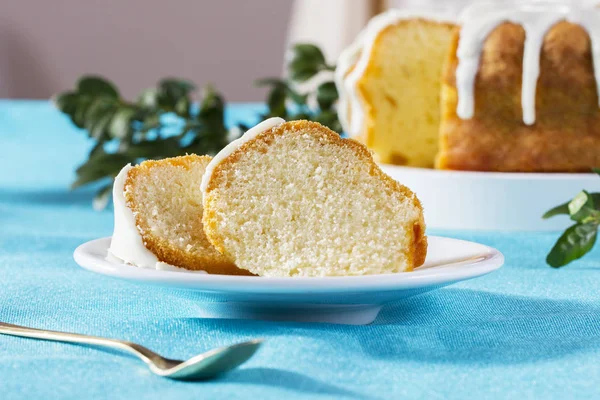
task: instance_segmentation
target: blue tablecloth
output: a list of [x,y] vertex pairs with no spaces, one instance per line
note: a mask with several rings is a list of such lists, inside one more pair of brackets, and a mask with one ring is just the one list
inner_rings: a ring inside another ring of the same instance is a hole
[[[506,254],[506,264],[499,272],[387,306],[371,326],[356,326],[199,319],[199,302],[191,297],[101,276],[79,268],[72,259],[73,248],[87,240],[112,234],[112,211],[95,212],[91,207],[92,189],[68,191],[75,167],[85,159],[90,142],[47,102],[25,101],[0,101],[0,321],[133,340],[174,358],[190,356],[204,350],[249,338],[262,337],[268,339],[259,353],[241,368],[215,381],[196,383],[175,382],[153,376],[139,360],[87,347],[0,336],[0,399],[81,399],[248,398],[345,398],[392,399],[401,398],[600,398],[600,253],[598,249],[582,260],[558,271],[544,264],[545,254],[556,238],[556,233],[523,234],[456,232],[434,232],[492,245]],[[258,105],[235,105],[229,109],[229,119],[252,121]]]

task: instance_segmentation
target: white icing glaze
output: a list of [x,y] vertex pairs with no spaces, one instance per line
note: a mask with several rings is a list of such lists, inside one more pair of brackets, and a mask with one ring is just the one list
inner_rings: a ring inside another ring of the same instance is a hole
[[[403,20],[420,18],[442,23],[455,23],[455,19],[445,13],[426,10],[402,10],[392,9],[372,18],[356,39],[354,43],[343,52],[339,59],[335,74],[336,85],[341,98],[338,104],[338,113],[340,121],[346,133],[351,137],[355,137],[361,133],[364,123],[363,101],[357,88],[357,83],[363,75],[368,65],[376,38],[387,27]],[[349,75],[348,72],[354,64],[355,68]],[[349,109],[352,117],[348,119],[348,109]]]
[[539,64],[541,49],[545,35],[555,24],[563,20],[580,25],[588,32],[592,45],[592,54],[597,90],[600,94],[598,79],[600,75],[600,14],[596,9],[578,6],[570,3],[546,2],[531,2],[533,3],[476,4],[466,9],[459,18],[462,26],[457,54],[459,62],[456,72],[456,83],[458,94],[457,115],[462,119],[471,119],[474,113],[474,84],[478,69],[483,45],[489,34],[499,25],[504,22],[510,22],[521,25],[525,31],[526,37],[524,46],[521,101],[523,121],[528,125],[535,124],[535,99],[537,82],[540,70]]
[[350,70],[356,63],[361,53],[363,43],[362,42],[363,30],[353,43],[341,53],[337,63],[334,75],[334,79],[339,95],[339,99],[337,109],[338,113],[338,117],[344,131],[348,133],[350,129],[348,112],[351,103],[349,94],[346,88],[345,80],[347,75]]
[[110,247],[108,251],[110,255],[128,264],[134,265],[143,268],[155,269],[156,265],[159,261],[155,255],[149,250],[145,246],[135,221],[135,217],[131,209],[127,206],[125,197],[124,188],[126,179],[129,172],[132,168],[131,164],[127,164],[120,172],[115,179],[113,187],[114,229]]
[[120,172],[115,179],[113,187],[114,229],[110,245],[106,259],[112,262],[121,262],[143,268],[163,270],[182,270],[182,269],[163,262],[159,261],[155,254],[145,247],[143,240],[135,221],[135,216],[131,209],[127,206],[125,196],[125,182],[129,172],[132,168],[131,164],[127,164]]
[[201,190],[204,197],[208,184],[208,183],[216,166],[241,146],[245,143],[259,135],[261,133],[283,124],[285,120],[281,118],[276,117],[270,118],[260,123],[247,131],[238,139],[233,141],[216,154],[207,166],[203,175],[201,185]]

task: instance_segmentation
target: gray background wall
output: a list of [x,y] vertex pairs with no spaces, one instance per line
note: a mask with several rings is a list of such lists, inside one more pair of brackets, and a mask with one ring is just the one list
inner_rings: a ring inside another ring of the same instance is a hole
[[87,73],[101,74],[116,82],[126,96],[132,97],[143,88],[153,85],[159,78],[170,75],[188,78],[199,84],[211,82],[231,101],[260,100],[264,98],[264,90],[254,88],[252,82],[255,78],[281,75],[288,23],[293,0],[48,0],[0,0],[0,98],[46,98],[56,92],[72,87],[78,76]]

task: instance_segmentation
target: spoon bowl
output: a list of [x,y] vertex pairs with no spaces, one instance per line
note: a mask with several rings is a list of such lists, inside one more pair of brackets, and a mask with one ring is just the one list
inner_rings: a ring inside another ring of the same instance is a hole
[[222,374],[239,366],[251,358],[262,344],[261,338],[211,350],[184,361],[165,358],[143,346],[131,342],[86,335],[31,328],[0,322],[0,334],[54,341],[85,344],[107,347],[126,351],[136,356],[145,362],[153,373],[166,378],[181,380],[192,380],[209,379]]
[[186,361],[164,359],[173,365],[165,369],[159,367],[153,363],[148,365],[155,374],[173,379],[184,380],[198,380],[211,378],[233,369],[242,364],[251,358],[262,344],[261,338],[215,349],[214,349],[191,358]]

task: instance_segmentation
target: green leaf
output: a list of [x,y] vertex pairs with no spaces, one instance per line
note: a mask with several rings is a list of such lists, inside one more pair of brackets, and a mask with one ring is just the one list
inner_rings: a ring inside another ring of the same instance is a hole
[[570,214],[569,209],[569,202],[566,202],[547,211],[542,217],[543,219],[547,219],[557,215],[568,215]]
[[169,111],[174,110],[177,104],[182,98],[186,98],[195,88],[195,85],[189,81],[169,78],[171,79],[162,79],[159,83],[158,105],[165,108]]
[[320,84],[317,90],[317,101],[319,106],[322,110],[326,110],[330,108],[338,99],[338,92],[335,83],[331,81]]
[[572,220],[576,221],[581,222],[585,219],[590,216],[593,211],[595,211],[594,206],[594,202],[592,196],[586,191],[584,190],[579,193],[569,202],[568,206],[570,215]]
[[311,64],[296,63],[298,64],[290,67],[290,78],[294,81],[300,82],[304,82],[310,79],[316,75],[319,71],[319,69]]
[[317,63],[321,64],[325,64],[325,57],[319,47],[313,44],[307,43],[300,43],[293,46],[292,50],[296,57],[306,59],[310,59]]
[[190,114],[190,107],[191,103],[190,99],[186,97],[181,97],[177,102],[174,110],[176,114],[182,117],[187,118]]
[[589,252],[593,247],[596,241],[598,225],[595,223],[588,223],[584,224],[578,223],[568,228],[558,240],[548,255],[546,260],[549,265],[556,268],[561,267],[575,260],[580,258]]
[[211,85],[209,85],[204,88],[204,95],[197,118],[214,134],[223,133],[227,131],[224,125],[224,110],[225,104],[221,96],[215,92]]
[[115,103],[103,97],[99,97],[97,98],[93,98],[91,104],[87,109],[84,116],[84,128],[89,132],[91,137],[91,127],[95,125],[97,121],[107,114],[113,112],[116,107]]
[[592,171],[599,175],[600,175],[600,168],[592,168]]
[[325,64],[325,58],[322,52],[318,46],[312,44],[304,43],[300,43],[295,45],[291,48],[290,65],[299,60],[301,60],[304,62],[311,63],[317,66]]
[[328,127],[339,134],[340,134],[343,132],[343,128],[336,113],[336,119],[329,124]]
[[92,122],[88,128],[89,132],[89,136],[97,140],[102,141],[110,137],[108,130],[109,125],[114,115],[114,109],[108,109],[93,122]]
[[[547,211],[541,218],[547,219],[557,215],[570,215],[569,206],[570,202],[566,202]],[[594,193],[589,193],[589,197],[590,196],[597,210],[600,206],[600,192],[592,192]]]
[[313,77],[321,70],[326,69],[325,58],[322,52],[317,46],[310,44],[296,44],[290,51],[290,55],[288,68],[291,79],[295,81],[305,81]]
[[314,116],[313,119],[318,122],[326,126],[332,130],[338,133],[342,133],[342,128],[340,123],[336,112],[331,110],[326,110]]
[[56,107],[62,112],[72,117],[77,109],[77,105],[79,100],[79,95],[74,92],[65,92],[57,95],[52,99]]
[[104,96],[115,99],[119,99],[119,94],[115,86],[110,82],[103,78],[99,76],[84,76],[78,81],[77,86],[77,90],[79,93],[94,96]]
[[93,101],[93,98],[89,96],[79,96],[75,111],[72,116],[72,120],[75,125],[80,128],[84,128],[85,120],[85,116],[89,107],[90,107]]
[[115,177],[125,164],[136,161],[134,160],[136,159],[128,155],[117,153],[107,153],[102,149],[97,149],[95,152],[91,153],[87,161],[76,170],[77,175],[77,179],[71,186],[72,190],[76,188],[95,181],[108,177]]
[[158,104],[159,91],[155,88],[150,88],[144,90],[139,96],[136,102],[139,106],[146,108],[155,108]]
[[587,191],[584,190],[579,193],[569,202],[568,206],[570,214],[573,215],[579,212],[583,208],[588,206],[593,208],[594,205],[591,197]]
[[177,137],[170,137],[166,138],[159,138],[152,140],[148,140],[132,144],[127,151],[127,155],[133,159],[143,158],[148,159],[154,159],[178,156],[184,154],[181,146],[180,141]]
[[157,113],[150,113],[146,115],[145,115],[143,119],[143,123],[140,128],[141,133],[142,132],[146,132],[150,130],[155,129],[161,126],[160,115]]
[[71,189],[74,189],[104,178],[108,175],[104,170],[100,169],[85,168],[83,173],[77,175],[77,179],[71,185]]
[[181,79],[175,78],[167,78],[160,80],[159,85],[160,89],[167,89],[178,92],[186,94],[190,93],[196,89],[196,85],[192,82],[188,80]]
[[326,110],[314,116],[314,121],[318,122],[332,129],[331,126],[338,120],[337,113],[334,111],[330,110]]
[[198,114],[195,119],[188,121],[186,125],[193,140],[181,151],[199,154],[214,154],[223,148],[227,143],[227,137],[228,131],[224,122],[224,108],[225,104],[223,98],[208,84],[203,90],[203,97]]
[[301,94],[297,92],[293,89],[287,85],[286,86],[286,93],[289,98],[296,104],[300,106],[305,106],[308,96],[308,94]]
[[100,211],[105,209],[109,202],[111,197],[112,192],[113,182],[106,185],[99,190],[96,194],[93,200],[92,205],[95,211]]
[[88,156],[88,159],[94,157],[98,154],[100,153],[104,153],[104,143],[100,142],[97,142],[91,150]]
[[[281,101],[280,97],[283,95],[289,97],[295,104],[302,106],[306,105],[308,95],[304,95],[299,93],[290,86],[289,83],[284,80],[273,78],[266,78],[255,81],[257,86],[272,86],[272,88],[268,95],[267,103],[269,104],[269,99],[274,96],[271,100],[276,106],[277,111],[281,109]],[[281,114],[276,114],[270,113],[274,115],[279,115]],[[282,93],[283,90],[286,93]]]
[[135,110],[131,108],[120,108],[114,115],[111,121],[109,128],[109,132],[111,136],[119,139],[123,139],[130,135],[131,129],[131,123],[133,120],[135,114]]
[[276,116],[285,117],[287,113],[285,101],[286,101],[286,88],[282,86],[276,86],[270,92],[267,100],[267,104],[269,108],[271,116]]

